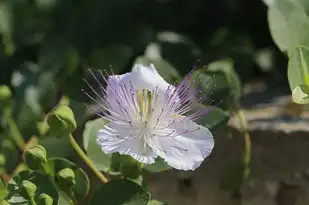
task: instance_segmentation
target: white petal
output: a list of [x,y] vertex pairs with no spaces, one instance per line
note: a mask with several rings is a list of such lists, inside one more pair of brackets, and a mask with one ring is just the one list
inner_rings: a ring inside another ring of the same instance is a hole
[[99,131],[97,138],[97,142],[103,151],[107,154],[118,152],[121,154],[126,154],[131,156],[138,161],[145,164],[152,164],[157,156],[148,145],[144,143],[143,138],[136,137],[136,130],[129,128],[123,127],[122,125],[118,125],[114,123],[110,123]]
[[136,64],[133,68],[131,73],[130,74],[125,76],[122,80],[123,83],[128,83],[132,82],[132,83],[136,89],[148,89],[152,90],[156,89],[157,86],[160,91],[161,91],[165,92],[167,89],[169,85],[158,73],[155,68],[153,64],[152,64],[148,67],[140,64]]
[[[205,158],[209,156],[214,146],[214,140],[212,135],[208,129],[204,127],[197,124],[190,120],[185,120],[181,123],[177,123],[173,126],[168,129],[164,130],[157,130],[154,136],[148,138],[148,142],[151,147],[156,154],[161,157],[171,166],[177,169],[182,170],[194,170],[199,167]],[[186,132],[186,130],[190,130],[194,132]],[[172,131],[174,133],[169,135]]]

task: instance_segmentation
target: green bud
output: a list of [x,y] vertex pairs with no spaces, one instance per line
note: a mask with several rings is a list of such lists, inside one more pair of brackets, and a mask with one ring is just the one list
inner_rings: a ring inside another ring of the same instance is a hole
[[70,134],[72,132],[77,128],[77,125],[74,117],[74,113],[72,111],[68,106],[64,105],[60,105],[53,111],[49,114],[47,118],[47,122],[49,127],[50,134],[53,134],[57,136],[57,137]]
[[8,86],[4,85],[0,85],[0,103],[3,105],[9,104],[8,103],[10,100],[12,96],[12,94],[11,90]]
[[32,199],[35,195],[37,188],[35,184],[27,180],[23,180],[21,183],[20,188],[20,195],[23,197],[28,200]]
[[120,165],[120,170],[123,175],[128,178],[134,179],[140,176],[142,169],[142,164],[137,161],[131,157],[126,155],[124,155]]
[[45,148],[40,145],[36,145],[27,149],[24,153],[23,157],[26,164],[30,169],[35,170],[40,169],[44,164],[47,160],[47,156]]
[[53,204],[53,200],[51,196],[48,195],[43,193],[44,194],[41,194],[37,197],[36,201],[37,205],[51,205]]
[[60,188],[66,189],[68,188],[72,188],[74,187],[76,183],[75,174],[73,170],[69,168],[65,168],[61,170],[57,173],[57,178]]

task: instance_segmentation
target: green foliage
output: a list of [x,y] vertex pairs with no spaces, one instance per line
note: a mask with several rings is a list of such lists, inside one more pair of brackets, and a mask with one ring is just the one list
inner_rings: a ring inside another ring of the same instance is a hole
[[294,48],[296,49],[290,50],[289,56],[288,73],[288,77],[290,85],[292,92],[292,99],[297,103],[301,104],[305,104],[309,103],[309,97],[308,99],[309,89],[309,49],[305,47],[298,47]]
[[[101,186],[97,192],[94,195],[90,202],[90,205],[100,205],[102,202],[102,198],[106,201],[111,205],[147,205],[147,204],[150,199],[150,195],[141,187],[135,183],[129,180],[125,179],[120,179],[122,180],[113,180]],[[115,196],[114,198],[114,193],[119,193],[116,198]]]
[[157,157],[155,161],[155,163],[149,165],[145,165],[144,168],[146,170],[153,173],[166,171],[170,169],[171,169],[171,167],[167,165],[167,164],[162,158],[158,157]]
[[[39,205],[107,204],[158,205],[163,203],[150,199],[150,194],[140,186],[143,182],[143,171],[154,173],[167,171],[171,169],[161,157],[156,158],[155,163],[150,165],[143,165],[131,157],[117,153],[106,155],[96,143],[97,132],[109,122],[100,118],[93,121],[93,113],[101,112],[89,103],[89,109],[84,105],[85,97],[80,90],[88,67],[103,69],[111,67],[115,74],[122,74],[129,71],[134,63],[140,63],[146,65],[153,63],[161,75],[170,83],[180,81],[193,67],[197,67],[199,75],[198,80],[204,95],[209,99],[200,105],[209,110],[208,115],[200,119],[198,123],[207,127],[213,132],[225,126],[229,118],[229,113],[239,110],[242,93],[242,81],[246,82],[257,73],[280,73],[279,66],[273,64],[279,54],[274,48],[269,38],[269,31],[262,22],[265,14],[260,6],[242,1],[207,1],[203,0],[183,1],[134,1],[38,0],[34,1],[10,0],[0,0],[0,62],[1,66],[0,85],[0,108],[7,108],[0,117],[0,174],[11,174],[21,160],[22,151],[27,168],[16,173],[7,185],[3,183],[0,194],[1,203],[18,204],[29,204],[34,202]],[[274,41],[281,51],[289,56],[288,75],[293,101],[302,104],[308,104],[309,84],[308,80],[309,16],[309,5],[307,0],[276,0],[268,6],[268,19],[270,31]],[[84,156],[82,151],[72,147],[72,134],[78,143],[82,144],[87,156],[98,170],[104,173],[109,182],[102,185],[93,173],[93,168],[83,170],[84,165],[77,155]],[[223,187],[233,191],[243,183],[240,173],[244,171],[243,164],[234,168],[228,169]],[[26,187],[31,183],[37,187],[31,203]],[[24,150],[29,139],[35,139],[34,144],[39,143]],[[88,173],[94,179],[91,188]]]
[[87,122],[83,133],[83,144],[89,158],[100,171],[108,172],[110,171],[111,157],[110,155],[105,154],[97,144],[96,141],[96,137],[99,130],[101,128],[108,123],[107,121],[99,118],[95,120]]
[[292,98],[295,103],[302,104],[309,104],[308,95],[309,90],[308,86],[309,82],[308,73],[308,56],[309,38],[307,34],[309,29],[309,4],[305,1],[294,1],[284,0],[282,1],[274,1],[274,3],[267,5],[269,6],[268,13],[268,20],[271,33],[274,40],[280,50],[287,53],[289,58],[288,69],[288,78],[292,94]]
[[75,201],[79,200],[80,201],[84,199],[88,193],[89,189],[89,181],[88,177],[84,171],[73,163],[65,159],[59,158],[51,158],[44,164],[44,168],[41,170],[32,171],[28,170],[24,170],[18,173],[12,179],[9,183],[9,193],[6,198],[12,203],[22,202],[26,200],[34,200],[38,203],[47,204],[59,204],[57,205],[71,204]]
[[309,39],[305,32],[309,29],[309,18],[306,13],[305,9],[309,7],[305,2],[297,1],[283,0],[281,1],[274,1],[274,4],[269,5],[268,16],[268,20],[271,33],[274,40],[278,47],[283,51],[287,51],[291,48],[298,46],[304,45],[308,45]]
[[[229,116],[226,112],[219,108],[213,107],[211,107],[206,109],[209,109],[209,113],[207,114],[208,115],[197,120],[198,123],[208,128],[212,131],[216,131],[217,130],[228,122],[229,118]],[[199,106],[203,106],[205,105],[201,105]]]
[[[9,183],[8,188],[9,192],[8,199],[7,199],[9,203],[21,203],[25,204],[29,198],[26,198],[29,196],[28,191],[31,191],[31,196],[33,196],[34,191],[35,193],[34,197],[36,197],[35,195],[40,195],[38,194],[44,193],[48,194],[50,196],[56,201],[58,200],[58,194],[56,189],[53,185],[52,181],[51,181],[42,173],[35,171],[25,170],[20,172],[13,177]],[[29,188],[27,187],[21,188],[26,185],[25,180],[31,187]],[[20,188],[24,189],[25,193],[21,193],[21,192]],[[34,190],[33,185],[35,185],[36,189],[35,192]],[[24,185],[23,184],[24,181]]]
[[65,159],[61,158],[51,158],[48,160],[48,164],[47,168],[49,169],[49,173],[54,177],[57,182],[60,189],[65,192],[70,196],[80,200],[84,198],[88,194],[89,188],[89,181],[88,177],[84,171],[82,170],[84,169],[79,168],[73,163]]

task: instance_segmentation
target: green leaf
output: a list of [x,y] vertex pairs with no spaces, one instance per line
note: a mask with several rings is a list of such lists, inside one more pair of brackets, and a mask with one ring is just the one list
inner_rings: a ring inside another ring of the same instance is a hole
[[155,163],[147,165],[144,166],[144,169],[148,171],[153,173],[166,171],[172,168],[162,159],[163,158],[158,157],[155,159]]
[[155,67],[158,72],[166,81],[171,82],[175,81],[180,79],[180,76],[177,70],[168,62],[163,59],[151,59],[145,56],[138,56],[140,57],[136,58],[134,64],[142,64],[146,66],[149,66],[149,64],[154,64]]
[[302,104],[308,104],[309,102],[309,87],[306,85],[300,85],[298,86],[297,86],[293,89],[292,94],[292,98],[295,103]]
[[309,38],[306,34],[309,28],[309,18],[306,14],[304,8],[300,1],[296,3],[297,2],[286,0],[279,1],[275,1],[275,3],[270,5],[268,12],[268,18],[269,26],[272,37],[274,41],[281,51],[286,51],[290,48],[302,45],[309,45]]
[[309,88],[309,49],[306,47],[297,47],[293,49],[290,49],[289,52],[288,74],[288,78],[290,86],[290,87],[292,91],[292,98],[294,102],[301,104],[305,104],[309,102],[308,97],[309,92],[308,86]]
[[89,181],[88,177],[84,171],[80,168],[76,167],[76,165],[72,162],[63,158],[52,158],[48,159],[48,164],[49,168],[51,171],[53,176],[61,170],[67,168],[69,168],[73,170],[75,174],[76,184],[74,190],[74,197],[80,200],[84,198],[88,194],[89,190]]
[[205,95],[203,103],[205,105],[209,105],[214,103],[216,104],[220,104],[219,106],[225,110],[230,109],[234,109],[239,103],[242,92],[240,79],[239,79],[238,75],[234,70],[232,61],[227,60],[223,60],[219,61],[215,61],[211,63],[205,68],[201,68],[195,71],[192,75],[192,80],[196,80],[195,83],[196,87],[201,90],[203,95]]
[[[126,179],[123,179],[119,180],[113,180],[107,183],[102,185],[100,189],[96,192],[90,201],[90,205],[101,205],[103,200],[106,204],[111,205],[147,205],[147,204],[150,199],[150,195],[140,186],[134,182],[131,181]],[[116,195],[114,194],[117,193]]]
[[[207,108],[205,109],[210,109],[209,113],[205,116],[197,120],[197,123],[206,127],[212,131],[216,131],[217,130],[228,122],[229,118],[229,116],[226,112],[219,108],[215,107],[210,107],[212,108]],[[203,106],[202,104],[201,106]]]
[[85,128],[83,134],[83,144],[89,158],[100,171],[108,172],[110,171],[111,157],[110,155],[106,155],[102,150],[97,144],[96,142],[97,136],[99,129],[103,128],[107,121],[103,119],[99,118],[97,119],[92,121],[88,121],[85,126]]
[[[225,75],[229,88],[229,90],[233,99],[234,103],[239,103],[241,96],[242,92],[241,87],[241,82],[238,75],[235,71],[234,69],[233,62],[229,60],[219,60],[221,61],[217,61],[213,62],[207,66],[207,71],[214,72],[221,72]],[[217,83],[218,86],[221,83]]]

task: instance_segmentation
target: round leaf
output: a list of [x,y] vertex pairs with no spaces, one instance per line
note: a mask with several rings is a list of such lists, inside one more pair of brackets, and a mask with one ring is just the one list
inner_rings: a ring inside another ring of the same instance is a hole
[[97,136],[98,131],[107,123],[107,121],[100,118],[97,119],[92,121],[89,121],[86,123],[83,135],[83,139],[84,147],[90,160],[93,162],[97,169],[101,170],[99,171],[109,172],[110,168],[111,161],[111,157],[110,155],[106,155],[97,144],[96,142]]

